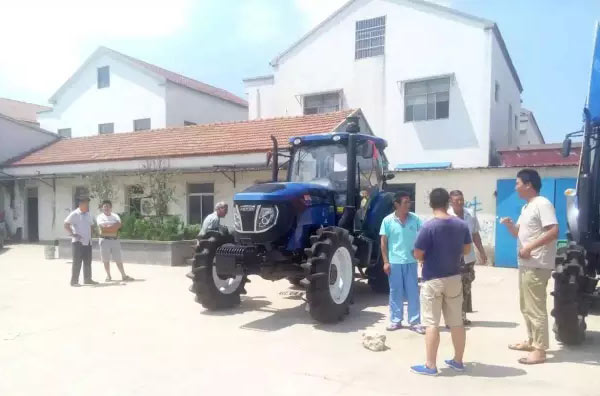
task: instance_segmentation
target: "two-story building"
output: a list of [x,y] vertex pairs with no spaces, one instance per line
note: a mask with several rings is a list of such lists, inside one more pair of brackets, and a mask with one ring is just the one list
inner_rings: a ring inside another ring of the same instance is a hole
[[479,167],[498,163],[496,152],[497,148],[516,145],[518,141],[522,86],[499,29],[495,23],[448,8],[418,0],[352,0],[271,61],[272,74],[244,80],[248,98],[250,119],[328,112],[360,107],[374,132],[389,142],[387,153],[392,168],[402,169],[420,167]]
[[237,121],[247,119],[247,101],[229,92],[164,69],[104,47],[99,47],[50,99],[53,109],[37,113],[41,127],[65,137],[78,137],[102,134],[154,129],[215,122]]

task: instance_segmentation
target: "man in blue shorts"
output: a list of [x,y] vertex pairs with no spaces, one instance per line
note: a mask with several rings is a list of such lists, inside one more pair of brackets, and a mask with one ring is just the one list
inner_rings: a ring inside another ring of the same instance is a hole
[[450,198],[449,194],[444,188],[436,188],[430,194],[430,205],[433,210],[434,218],[424,224],[415,243],[415,256],[419,262],[423,262],[422,275],[424,282],[421,289],[421,304],[422,322],[426,329],[426,363],[422,365],[411,366],[411,371],[418,374],[431,375],[438,375],[436,359],[440,340],[439,329],[440,316],[443,311],[445,324],[450,327],[451,335],[455,353],[453,358],[444,362],[455,371],[464,371],[463,357],[466,336],[462,318],[462,309],[463,297],[461,271],[461,258],[470,252],[472,241],[468,226],[462,219],[447,214]]

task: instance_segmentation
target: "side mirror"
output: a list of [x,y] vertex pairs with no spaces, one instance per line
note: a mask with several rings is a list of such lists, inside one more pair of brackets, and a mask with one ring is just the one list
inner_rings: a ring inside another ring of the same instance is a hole
[[364,158],[365,159],[369,159],[373,158],[373,154],[374,148],[372,143],[367,141],[360,145],[359,148],[358,155]]
[[565,158],[569,156],[571,151],[572,142],[570,138],[566,138],[563,142],[562,149],[561,153],[564,158],[565,156]]
[[272,157],[272,152],[270,151],[269,150],[266,154],[266,166],[269,167]]
[[391,180],[395,178],[395,174],[393,173],[385,173],[384,176],[384,180]]

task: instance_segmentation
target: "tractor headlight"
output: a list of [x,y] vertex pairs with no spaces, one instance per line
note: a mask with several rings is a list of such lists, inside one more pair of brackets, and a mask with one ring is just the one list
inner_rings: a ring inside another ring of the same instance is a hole
[[241,217],[237,206],[238,205],[234,206],[234,211],[233,215],[234,223],[234,229],[239,232],[243,232]]
[[265,206],[260,208],[258,215],[256,219],[256,231],[259,232],[265,231],[269,229],[274,226],[277,220],[278,214],[278,210],[276,206]]

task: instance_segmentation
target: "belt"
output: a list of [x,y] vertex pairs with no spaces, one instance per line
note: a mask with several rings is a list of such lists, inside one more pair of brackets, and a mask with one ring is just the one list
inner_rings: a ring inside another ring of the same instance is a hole
[[115,237],[105,237],[103,236],[99,238],[109,240],[115,240],[119,238]]

